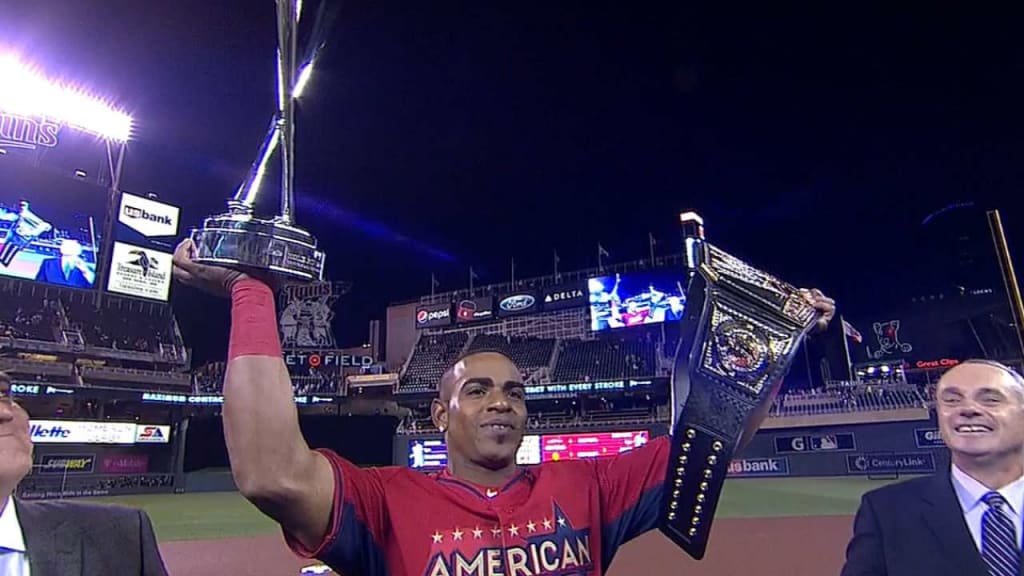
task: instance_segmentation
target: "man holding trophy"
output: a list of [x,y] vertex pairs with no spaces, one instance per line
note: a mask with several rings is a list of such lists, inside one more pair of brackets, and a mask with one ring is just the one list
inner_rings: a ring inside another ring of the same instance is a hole
[[759,427],[804,336],[833,318],[835,303],[817,291],[799,290],[743,263],[705,241],[699,216],[683,214],[690,276],[682,338],[672,374],[674,433],[612,458],[516,466],[515,456],[527,424],[525,392],[519,368],[501,353],[481,350],[458,359],[443,375],[432,408],[433,422],[446,437],[449,463],[447,471],[429,475],[404,467],[361,469],[330,450],[312,450],[302,436],[288,372],[283,362],[272,285],[283,279],[312,280],[322,275],[323,258],[311,236],[295,226],[291,219],[292,111],[296,0],[278,0],[279,64],[279,110],[274,136],[282,153],[282,214],[271,221],[253,218],[250,203],[235,196],[230,213],[210,219],[175,249],[174,275],[180,282],[232,299],[231,330],[224,390],[223,421],[233,476],[242,494],[281,525],[288,544],[298,555],[317,558],[341,574],[450,574],[485,571],[504,574],[605,573],[619,546],[657,527],[694,558],[702,558],[729,461]]

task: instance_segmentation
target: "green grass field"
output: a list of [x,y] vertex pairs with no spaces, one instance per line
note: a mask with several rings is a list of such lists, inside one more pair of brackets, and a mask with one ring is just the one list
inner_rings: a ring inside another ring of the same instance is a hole
[[[795,516],[853,515],[864,492],[882,486],[887,482],[856,478],[766,478],[762,479],[738,479],[728,481],[717,514],[718,518],[763,518]],[[273,534],[279,533],[277,526],[235,492],[218,492],[169,495],[128,496],[91,499],[100,502],[118,503],[145,509],[153,520],[158,537],[162,541],[212,539],[216,538]]]

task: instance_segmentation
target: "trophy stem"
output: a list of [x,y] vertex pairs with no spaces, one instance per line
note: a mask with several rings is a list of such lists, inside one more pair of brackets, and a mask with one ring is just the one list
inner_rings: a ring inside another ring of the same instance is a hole
[[279,144],[278,123],[276,114],[271,121],[266,135],[260,147],[257,159],[252,165],[246,178],[241,184],[233,197],[229,202],[230,206],[242,209],[248,208],[249,213],[253,209],[259,187],[263,179],[269,160]]
[[293,91],[295,79],[295,72],[297,33],[298,0],[276,0],[278,25],[278,110],[277,126],[282,165],[282,182],[280,220],[285,224],[293,224],[294,194],[293,190],[294,174],[294,104]]

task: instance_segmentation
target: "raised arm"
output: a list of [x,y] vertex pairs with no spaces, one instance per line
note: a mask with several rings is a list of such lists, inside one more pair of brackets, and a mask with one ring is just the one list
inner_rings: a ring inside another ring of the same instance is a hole
[[334,469],[325,456],[311,450],[302,435],[287,369],[283,363],[275,313],[274,294],[267,284],[236,271],[193,263],[194,246],[190,240],[184,240],[174,254],[174,276],[182,282],[218,295],[230,295],[232,302],[230,343],[224,390],[223,422],[232,473],[240,492],[258,508],[276,521],[301,544],[311,549],[316,547],[329,532],[335,489]]

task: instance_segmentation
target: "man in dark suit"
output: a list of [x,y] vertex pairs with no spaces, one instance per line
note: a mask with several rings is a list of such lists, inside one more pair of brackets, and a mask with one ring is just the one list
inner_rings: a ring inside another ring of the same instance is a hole
[[842,576],[1022,576],[1021,554],[1022,512],[1024,505],[1024,377],[1004,365],[986,360],[969,360],[943,374],[935,394],[940,432],[953,460],[950,470],[876,489],[864,495],[854,523],[853,536],[847,547]]
[[22,502],[13,497],[15,486],[28,474],[32,464],[32,444],[30,439],[28,414],[10,397],[10,378],[0,371],[0,574],[7,576],[102,576],[115,575],[166,576],[167,572],[163,563],[149,518],[143,511],[117,506],[58,501],[54,502]]
[[35,279],[37,281],[80,288],[91,288],[95,280],[95,272],[89,264],[81,257],[82,247],[78,240],[68,239],[62,239],[60,247],[61,256],[48,258],[42,262]]

